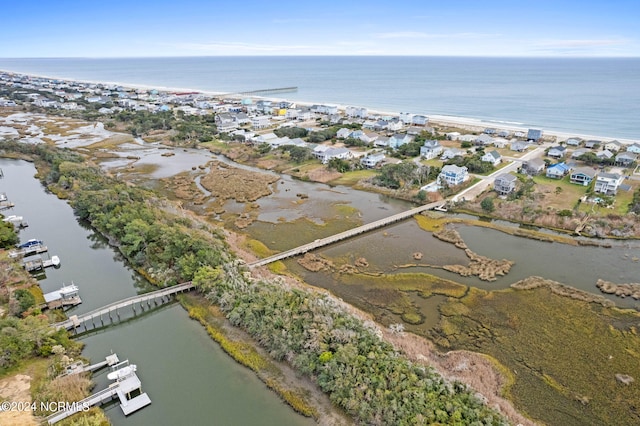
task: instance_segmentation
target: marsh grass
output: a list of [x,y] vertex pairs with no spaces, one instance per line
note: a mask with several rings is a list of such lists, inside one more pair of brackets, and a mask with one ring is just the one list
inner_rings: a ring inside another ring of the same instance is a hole
[[[619,383],[614,374],[627,374],[640,379],[640,356],[637,350],[640,345],[640,339],[633,325],[638,323],[640,316],[637,312],[623,311],[556,295],[546,288],[531,290],[506,290],[487,292],[470,291],[468,295],[459,300],[449,302],[441,307],[441,321],[431,336],[442,348],[479,351],[493,358],[509,372],[507,394],[519,408],[534,418],[549,424],[577,425],[590,424],[608,424],[627,425],[638,424],[639,418],[635,406],[640,399],[640,388]],[[465,304],[467,311],[460,308],[459,303]]]

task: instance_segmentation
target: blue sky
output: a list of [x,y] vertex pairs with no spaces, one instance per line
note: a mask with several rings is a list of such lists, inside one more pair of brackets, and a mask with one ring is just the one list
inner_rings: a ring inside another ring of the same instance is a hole
[[640,0],[579,1],[569,0],[478,0],[468,1],[448,0],[322,1],[287,0],[239,1],[171,0],[109,0],[105,1],[75,0],[4,1],[0,9],[3,17],[0,27],[0,57],[104,57],[269,55],[440,55],[463,56],[640,56]]

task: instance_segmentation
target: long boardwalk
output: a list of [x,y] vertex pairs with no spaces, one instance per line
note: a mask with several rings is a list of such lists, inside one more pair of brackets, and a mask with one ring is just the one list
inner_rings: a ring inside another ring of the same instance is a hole
[[393,223],[401,221],[425,211],[434,209],[445,204],[444,200],[428,204],[369,223],[353,229],[324,238],[316,240],[310,243],[277,254],[248,264],[250,268],[267,265],[273,262],[302,254],[314,249],[335,243],[372,230],[386,226]]
[[102,316],[106,314],[111,319],[114,311],[119,319],[119,310],[127,307],[145,303],[149,304],[156,299],[170,296],[174,294],[188,291],[194,288],[194,284],[190,281],[178,285],[121,300],[84,314],[77,317],[73,316],[68,320],[52,325],[57,328],[71,329],[87,321],[92,321],[97,318],[102,320]]

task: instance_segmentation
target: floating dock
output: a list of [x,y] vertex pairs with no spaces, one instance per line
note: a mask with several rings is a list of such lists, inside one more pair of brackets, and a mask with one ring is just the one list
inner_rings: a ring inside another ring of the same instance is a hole
[[6,193],[0,193],[0,210],[4,210],[6,209],[13,208],[15,205],[9,201],[7,196]]
[[41,270],[48,267],[58,267],[61,263],[59,257],[54,255],[49,259],[45,259],[39,258],[23,262],[25,269],[29,272]]
[[62,308],[69,306],[75,306],[82,303],[82,301],[78,294],[79,290],[77,286],[73,283],[69,285],[64,285],[58,290],[43,295],[46,304],[49,309]]
[[91,365],[82,361],[78,361],[73,363],[66,367],[66,370],[59,377],[65,376],[84,373],[85,372],[94,372],[99,370],[107,366],[114,366],[120,362],[117,354],[112,354],[107,356],[104,361]]
[[142,392],[141,387],[141,382],[136,373],[137,369],[135,364],[130,365],[128,360],[126,360],[111,366],[111,371],[107,377],[111,380],[115,380],[109,387],[73,404],[66,409],[54,413],[46,418],[48,424],[52,425],[68,417],[89,407],[102,404],[108,402],[117,397],[120,402],[120,407],[126,416],[150,404],[151,400],[147,394]]

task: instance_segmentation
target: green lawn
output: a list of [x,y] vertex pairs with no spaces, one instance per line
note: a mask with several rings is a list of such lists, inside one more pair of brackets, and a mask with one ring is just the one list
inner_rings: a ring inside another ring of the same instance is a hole
[[360,181],[364,179],[372,177],[376,175],[376,171],[371,169],[364,170],[360,170],[350,171],[345,173],[340,177],[336,179],[329,182],[330,184],[335,185],[339,185],[352,186],[356,184]]

